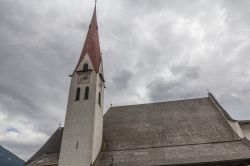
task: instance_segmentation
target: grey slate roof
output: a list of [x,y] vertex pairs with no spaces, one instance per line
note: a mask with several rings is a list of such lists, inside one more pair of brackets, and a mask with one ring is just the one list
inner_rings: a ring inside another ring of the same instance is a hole
[[128,150],[114,151],[102,152],[100,157],[98,161],[93,165],[98,166],[108,166],[112,165],[119,166],[141,166],[164,165],[182,165],[207,163],[233,161],[245,160],[250,160],[250,150],[249,146],[245,144],[245,140],[243,141],[222,142],[216,143],[211,143],[191,145],[187,145],[166,147],[162,147],[141,149],[134,149]]
[[133,149],[154,147],[171,146],[194,144],[199,144],[212,142],[231,141],[239,139],[225,120],[221,114],[212,103],[209,98],[201,98],[199,99],[195,99],[178,101],[166,102],[147,104],[115,107],[111,108],[104,116],[104,138],[107,150],[114,150]]
[[197,163],[229,161],[236,160],[250,160],[250,147],[247,140],[241,140],[229,125],[220,111],[219,111],[211,98],[206,98],[202,98],[185,100],[146,104],[126,106],[113,107],[104,115],[104,144],[103,149],[94,165],[97,166],[101,165],[103,166],[112,164],[120,166],[131,165],[135,166],[144,165],[168,165]]

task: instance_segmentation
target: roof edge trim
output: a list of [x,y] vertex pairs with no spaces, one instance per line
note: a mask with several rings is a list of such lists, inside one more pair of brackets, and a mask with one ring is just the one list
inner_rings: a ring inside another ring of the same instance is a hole
[[208,95],[208,97],[211,101],[221,114],[224,119],[229,126],[230,128],[233,132],[235,134],[240,138],[244,138],[244,135],[242,131],[238,121],[232,118],[226,111],[219,103],[213,95],[213,94],[209,92]]
[[238,121],[232,118],[222,106],[221,106],[212,93],[209,92],[208,94],[209,100],[210,98],[213,103],[219,110],[224,116],[226,119],[232,122],[238,122]]
[[240,124],[250,124],[250,120],[242,120],[238,121],[239,123]]

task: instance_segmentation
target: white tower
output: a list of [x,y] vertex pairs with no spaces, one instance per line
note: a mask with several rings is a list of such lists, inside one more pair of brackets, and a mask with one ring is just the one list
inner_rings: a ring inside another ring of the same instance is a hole
[[65,121],[64,130],[60,154],[59,161],[59,166],[90,166],[95,160],[101,148],[102,143],[103,121],[103,107],[104,85],[103,69],[99,41],[96,11],[96,7],[95,7],[85,42],[79,61],[72,75]]

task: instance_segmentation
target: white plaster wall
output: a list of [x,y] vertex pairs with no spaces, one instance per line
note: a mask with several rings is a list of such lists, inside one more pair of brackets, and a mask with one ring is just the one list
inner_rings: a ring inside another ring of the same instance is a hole
[[247,124],[240,124],[240,126],[244,136],[249,140],[250,140],[250,123],[245,123]]
[[[97,156],[101,149],[102,144],[103,130],[103,111],[104,93],[104,84],[98,75],[97,79],[96,90],[96,94],[95,111],[94,125],[93,142],[92,160],[92,164],[94,162]],[[101,108],[99,104],[98,105],[99,91],[101,94]],[[103,74],[102,65],[101,63],[99,70],[100,71],[98,72]]]
[[[99,74],[92,70],[90,77],[90,84],[77,84],[78,75],[75,72],[72,76],[66,115],[62,142],[60,155],[59,160],[59,166],[89,166],[95,159],[100,149],[101,144],[102,140],[102,126],[103,122],[102,109],[95,106],[98,105],[98,97],[97,90],[99,78]],[[93,67],[91,61],[87,54],[80,64],[77,70],[82,69],[84,63],[88,62],[90,70],[94,68]],[[84,91],[86,86],[89,86],[89,99],[84,101]],[[75,101],[76,90],[79,86],[81,88],[80,99],[79,101]],[[76,148],[77,142],[78,140],[78,148]]]

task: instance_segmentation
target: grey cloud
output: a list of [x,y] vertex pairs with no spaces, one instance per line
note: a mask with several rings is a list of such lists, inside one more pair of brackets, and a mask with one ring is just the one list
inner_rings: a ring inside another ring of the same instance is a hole
[[172,65],[171,70],[174,76],[175,75],[181,75],[181,77],[185,77],[186,79],[184,80],[188,81],[186,80],[198,79],[199,76],[200,68],[196,66],[185,66],[184,64],[181,66],[173,66]]
[[149,97],[154,101],[170,100],[177,99],[183,99],[192,97],[196,97],[200,96],[205,93],[205,89],[201,89],[203,88],[196,85],[199,83],[199,68],[197,67],[179,66],[175,66],[171,68],[171,70],[175,78],[159,77],[152,80],[147,86]]
[[34,153],[34,149],[38,149],[40,145],[41,144],[31,144],[33,143],[28,144],[16,143],[12,141],[4,140],[6,141],[2,141],[1,144],[3,145],[10,150],[10,151],[15,153],[16,155],[17,153],[20,158],[27,158],[27,154],[32,155],[31,151],[32,152]]
[[34,114],[34,109],[37,109],[37,107],[33,101],[27,96],[23,96],[19,91],[19,93],[15,91],[16,90],[8,86],[0,85],[0,97],[1,103],[3,110],[6,110],[8,114],[17,116],[19,114],[26,116],[30,116],[34,117],[38,115],[36,114],[38,113]]
[[128,86],[129,81],[132,76],[132,72],[128,70],[123,70],[119,72],[117,72],[117,75],[112,79],[113,83],[112,84],[117,90],[121,91],[126,90],[126,89]]

